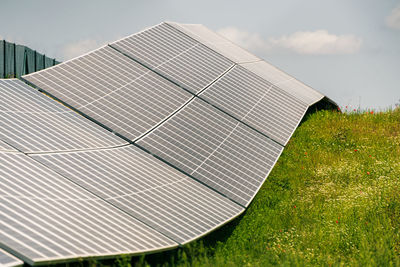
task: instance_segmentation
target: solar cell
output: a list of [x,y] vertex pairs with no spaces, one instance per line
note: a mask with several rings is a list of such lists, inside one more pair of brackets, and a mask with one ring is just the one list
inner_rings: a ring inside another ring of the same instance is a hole
[[110,44],[111,46],[164,76],[195,94],[204,88],[233,66],[233,62],[166,23],[161,24],[146,30]]
[[23,264],[23,262],[14,256],[10,254],[2,249],[0,249],[0,266],[5,267],[13,267],[22,266]]
[[204,26],[200,24],[184,24],[173,22],[166,22],[170,25],[189,36],[203,44],[209,47],[222,55],[236,63],[242,63],[260,61],[260,59],[254,55],[237,45],[213,31]]
[[272,84],[261,78],[255,74],[238,65],[231,70],[220,79],[200,94],[200,97],[204,99],[242,121],[246,123],[283,145],[286,145],[287,142],[308,108],[308,106],[291,95],[278,88],[279,84]]
[[186,243],[205,234],[239,215],[245,209],[171,167],[135,146],[126,147],[96,151],[90,151],[67,153],[56,153],[31,156],[71,180],[142,221],[181,244]]
[[111,48],[106,46],[83,56],[52,67],[23,77],[23,78],[109,128],[130,140],[134,140],[162,121],[191,98],[191,94]]
[[0,152],[0,241],[1,247],[6,248],[29,264],[46,263],[51,263],[63,260],[90,257],[104,257],[121,254],[133,254],[159,250],[176,247],[176,243],[142,223],[51,170],[26,155],[19,152]]
[[126,142],[108,131],[41,93],[19,80],[15,79],[9,80],[0,80],[0,138],[15,147],[26,153],[88,149],[116,146],[126,144]]
[[137,144],[153,153],[221,193],[244,206],[248,205],[262,184],[281,153],[283,147],[215,108],[200,99],[197,98],[163,124],[149,134],[140,139]]
[[312,105],[322,99],[325,96],[315,90],[299,81],[282,71],[268,63],[264,61],[260,61],[258,62],[242,64],[243,67],[263,78],[271,83],[276,84],[281,89],[292,95],[302,101],[308,105]]

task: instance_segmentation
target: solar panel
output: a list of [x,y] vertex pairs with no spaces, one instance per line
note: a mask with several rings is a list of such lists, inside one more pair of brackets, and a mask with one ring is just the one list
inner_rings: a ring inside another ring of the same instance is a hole
[[0,266],[5,267],[13,267],[22,266],[23,264],[23,262],[14,256],[10,254],[2,249],[0,249]]
[[289,94],[251,72],[238,65],[236,66],[220,79],[204,91],[200,96],[204,99],[251,126],[283,145],[285,145],[301,120],[309,106]]
[[19,80],[13,79],[11,80],[0,80],[0,138],[24,152],[30,153],[35,152],[63,151],[67,150],[90,149],[122,145],[128,143],[101,127],[53,100]]
[[57,153],[36,155],[32,157],[90,191],[142,221],[176,241],[182,244],[186,243],[205,234],[239,215],[245,209],[171,167],[135,146],[126,147],[96,151],[91,151],[67,153]]
[[174,22],[166,22],[170,25],[189,36],[203,44],[209,47],[222,55],[236,63],[242,63],[259,61],[262,60],[244,49],[218,34],[210,30],[206,27],[200,24],[182,24]]
[[111,48],[106,46],[83,56],[52,67],[23,77],[23,78],[78,110],[94,119],[128,139],[134,140],[155,126],[181,106],[190,98],[191,94],[187,92],[139,64]]
[[137,144],[141,146],[211,187],[244,206],[248,205],[262,184],[281,153],[283,147],[206,103],[200,99],[196,99],[158,128],[138,141]]
[[216,52],[176,29],[166,23],[163,23],[156,26],[113,43],[111,43],[111,46],[131,57],[190,91],[195,94],[200,91],[230,68],[234,63]]
[[243,67],[263,78],[271,83],[276,84],[276,86],[297,98],[307,104],[311,105],[317,102],[325,96],[315,90],[299,81],[282,71],[268,63],[264,61],[260,61],[252,63],[242,64]]
[[149,227],[56,173],[26,155],[19,152],[0,152],[0,246],[9,250],[29,264],[52,263],[62,260],[90,257],[104,257],[121,254],[133,254],[159,250],[176,247],[176,243]]

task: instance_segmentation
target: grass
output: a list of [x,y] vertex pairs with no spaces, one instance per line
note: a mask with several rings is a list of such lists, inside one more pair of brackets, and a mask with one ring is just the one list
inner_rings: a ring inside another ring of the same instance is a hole
[[329,111],[322,111],[312,114],[297,130],[265,183],[246,212],[239,218],[202,239],[172,252],[166,252],[128,260],[122,258],[104,265],[135,266],[266,266],[271,265],[296,266],[400,266],[400,108],[391,111],[376,113],[367,112],[341,113]]

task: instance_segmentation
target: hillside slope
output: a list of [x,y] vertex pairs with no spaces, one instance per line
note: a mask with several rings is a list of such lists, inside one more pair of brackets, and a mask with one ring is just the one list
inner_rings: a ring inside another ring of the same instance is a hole
[[370,112],[346,114],[329,111],[322,111],[312,114],[297,130],[262,188],[245,214],[230,224],[211,234],[207,237],[180,250],[133,259],[135,265],[144,265],[242,266],[288,265],[350,265],[359,266],[400,264],[400,109],[377,114]]

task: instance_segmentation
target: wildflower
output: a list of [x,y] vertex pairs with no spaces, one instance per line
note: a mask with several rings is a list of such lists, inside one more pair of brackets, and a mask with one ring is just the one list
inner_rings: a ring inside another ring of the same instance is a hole
[[303,154],[307,155],[309,153],[306,152]]
[[375,112],[371,111],[370,114],[373,114]]
[[370,173],[371,172],[367,171],[367,175],[370,175]]
[[337,225],[339,222],[337,219],[336,221]]
[[357,109],[353,109],[354,113],[356,110]]
[[358,150],[359,149],[354,149],[354,152],[357,152]]
[[345,106],[346,110],[348,107],[349,106]]
[[296,208],[296,205],[294,205],[294,208]]

